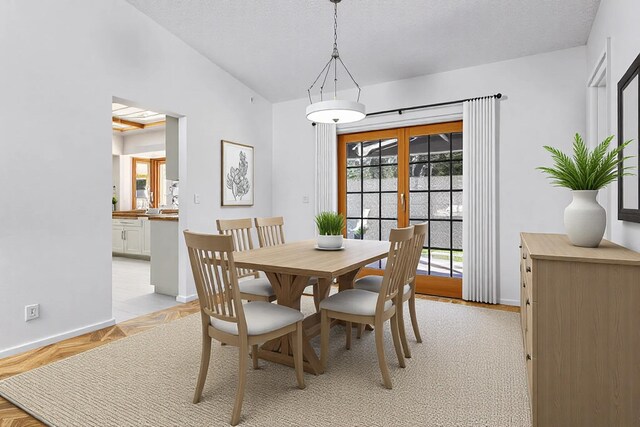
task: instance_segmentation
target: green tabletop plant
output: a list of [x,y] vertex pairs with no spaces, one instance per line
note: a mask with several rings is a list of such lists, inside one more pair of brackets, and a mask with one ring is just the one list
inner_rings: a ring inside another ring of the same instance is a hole
[[343,242],[343,230],[345,227],[345,219],[343,215],[335,212],[324,211],[315,216],[315,221],[318,231],[318,243],[317,245],[319,249],[332,249],[336,250],[342,248]]

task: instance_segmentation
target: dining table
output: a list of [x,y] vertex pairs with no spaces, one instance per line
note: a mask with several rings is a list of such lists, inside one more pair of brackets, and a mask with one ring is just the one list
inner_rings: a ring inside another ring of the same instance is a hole
[[[245,268],[264,272],[273,287],[277,300],[277,304],[300,310],[302,296],[311,278],[317,278],[317,290],[314,294],[316,313],[306,316],[303,322],[303,354],[305,371],[316,375],[324,373],[319,358],[309,340],[320,334],[320,315],[318,311],[319,303],[328,296],[333,283],[337,280],[339,292],[353,287],[353,282],[362,268],[376,261],[386,258],[389,250],[389,243],[380,241],[345,239],[341,250],[322,250],[316,247],[316,239],[311,239],[233,253],[236,268]],[[257,355],[261,359],[294,367],[292,340],[289,335],[263,343],[259,348]]]

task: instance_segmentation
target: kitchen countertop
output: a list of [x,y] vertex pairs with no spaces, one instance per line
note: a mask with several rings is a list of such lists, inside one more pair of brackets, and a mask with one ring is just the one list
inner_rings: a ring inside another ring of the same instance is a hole
[[180,217],[176,214],[161,214],[159,215],[149,215],[148,218],[149,220],[158,221],[178,221]]
[[112,218],[117,219],[121,218],[122,219],[129,218],[127,219],[147,218],[151,220],[161,220],[176,221],[179,219],[178,210],[172,209],[162,210],[162,214],[147,214],[145,210],[116,211],[112,211]]

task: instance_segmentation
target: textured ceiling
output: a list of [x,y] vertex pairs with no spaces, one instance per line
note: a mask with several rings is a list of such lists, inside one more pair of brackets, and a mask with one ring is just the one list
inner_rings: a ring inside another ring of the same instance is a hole
[[[343,0],[339,6],[339,46],[341,55],[360,86],[412,77],[566,48],[585,44],[600,0]],[[273,102],[305,97],[306,90],[330,57],[333,39],[333,4],[326,0],[126,0],[215,63]],[[339,77],[339,86],[349,87],[344,75]]]

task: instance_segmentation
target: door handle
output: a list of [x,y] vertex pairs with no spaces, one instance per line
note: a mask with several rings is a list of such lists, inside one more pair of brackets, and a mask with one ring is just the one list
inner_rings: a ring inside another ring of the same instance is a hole
[[124,229],[122,232],[122,240],[126,240],[126,232]]
[[405,198],[405,194],[403,193],[400,194],[401,202],[401,203],[403,211],[406,209]]

